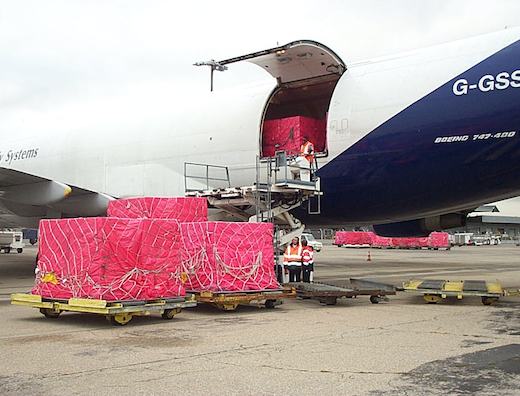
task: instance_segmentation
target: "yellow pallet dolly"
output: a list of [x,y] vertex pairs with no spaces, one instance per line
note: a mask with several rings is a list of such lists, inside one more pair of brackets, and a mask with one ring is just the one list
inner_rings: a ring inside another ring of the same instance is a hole
[[105,316],[109,322],[115,325],[126,325],[135,316],[147,316],[153,313],[160,313],[163,319],[173,319],[174,316],[181,312],[182,308],[195,307],[197,303],[194,295],[189,295],[185,297],[170,299],[160,299],[149,301],[124,301],[114,302],[96,299],[91,299],[73,298],[66,300],[48,299],[38,295],[19,293],[11,294],[11,304],[38,308],[43,315],[48,318],[58,318],[63,311],[76,312],[97,314]]
[[455,281],[443,280],[411,280],[403,283],[403,291],[422,294],[425,301],[432,304],[437,303],[448,297],[455,297],[459,300],[467,296],[476,296],[481,297],[482,304],[486,305],[490,305],[498,301],[500,297],[507,296],[515,296],[520,295],[520,290],[512,289],[504,289],[499,282],[489,282],[481,280],[476,281],[474,280],[469,281],[459,280]]
[[194,294],[198,303],[203,303],[210,304],[224,311],[233,311],[240,305],[251,305],[268,308],[273,308],[278,305],[282,304],[282,299],[287,298],[296,298],[296,292],[294,288],[281,288],[283,289],[240,292],[224,292],[201,291],[188,291]]

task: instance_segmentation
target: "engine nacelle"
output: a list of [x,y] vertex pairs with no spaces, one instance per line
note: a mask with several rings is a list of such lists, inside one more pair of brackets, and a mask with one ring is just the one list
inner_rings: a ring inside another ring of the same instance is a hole
[[425,218],[394,223],[375,225],[373,228],[377,235],[388,237],[418,237],[427,236],[434,231],[439,231],[451,228],[465,226],[466,222],[466,215],[455,213],[452,213],[443,215]]

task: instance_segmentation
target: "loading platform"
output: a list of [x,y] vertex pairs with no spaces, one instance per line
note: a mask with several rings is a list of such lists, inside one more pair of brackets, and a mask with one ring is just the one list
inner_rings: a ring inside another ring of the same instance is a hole
[[269,308],[273,308],[281,304],[285,298],[296,298],[296,293],[295,288],[285,287],[280,289],[253,291],[234,292],[230,291],[189,291],[194,295],[197,302],[209,304],[225,311],[233,311],[240,305],[245,305]]
[[342,287],[315,282],[313,283],[289,283],[285,285],[295,288],[298,298],[316,300],[325,305],[336,305],[339,298],[357,298],[357,296],[370,296],[370,302],[376,304],[383,300],[387,300],[387,295],[396,295],[396,288],[392,285],[361,279],[350,278],[350,287]]
[[48,318],[58,318],[62,312],[77,312],[104,315],[109,322],[114,325],[126,325],[135,316],[147,316],[153,313],[157,313],[161,314],[162,318],[168,320],[173,319],[183,308],[194,307],[198,304],[194,296],[189,294],[185,297],[152,300],[148,301],[109,301],[97,299],[92,299],[72,298],[67,300],[53,299],[46,298],[39,295],[21,293],[11,294],[11,304],[38,308],[43,315]]
[[498,301],[500,297],[507,296],[520,296],[520,290],[516,289],[504,289],[499,282],[489,282],[482,280],[458,280],[454,281],[446,280],[411,280],[403,283],[403,291],[422,294],[425,301],[432,304],[437,303],[449,297],[455,297],[459,300],[469,296],[477,297],[481,297],[482,304],[486,305],[490,305]]

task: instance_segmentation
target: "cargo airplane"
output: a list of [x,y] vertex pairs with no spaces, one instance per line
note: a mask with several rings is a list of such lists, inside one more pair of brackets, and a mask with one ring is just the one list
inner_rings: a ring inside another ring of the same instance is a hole
[[468,212],[482,204],[520,195],[520,27],[502,31],[359,63],[347,64],[331,49],[315,41],[304,40],[214,63],[214,70],[223,69],[236,62],[249,61],[272,75],[272,83],[212,92],[179,108],[172,107],[168,123],[141,119],[139,114],[127,114],[139,127],[111,131],[105,124],[87,128],[80,125],[54,126],[51,118],[44,129],[20,133],[3,130],[0,148],[0,220],[3,226],[36,226],[40,218],[104,215],[109,200],[129,196],[184,196],[184,163],[191,162],[227,166],[232,186],[250,185],[254,181],[256,157],[265,155],[262,136],[265,121],[299,115],[327,121],[323,130],[325,144],[317,155],[323,194],[320,223],[373,223],[380,234],[407,235],[418,234],[462,224]]

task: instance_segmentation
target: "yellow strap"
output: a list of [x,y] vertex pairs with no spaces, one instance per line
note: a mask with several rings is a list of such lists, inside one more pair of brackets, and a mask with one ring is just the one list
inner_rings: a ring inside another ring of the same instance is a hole
[[59,283],[57,278],[55,274],[52,272],[48,273],[46,273],[41,277],[41,281],[44,283],[50,283],[54,285],[56,285]]

